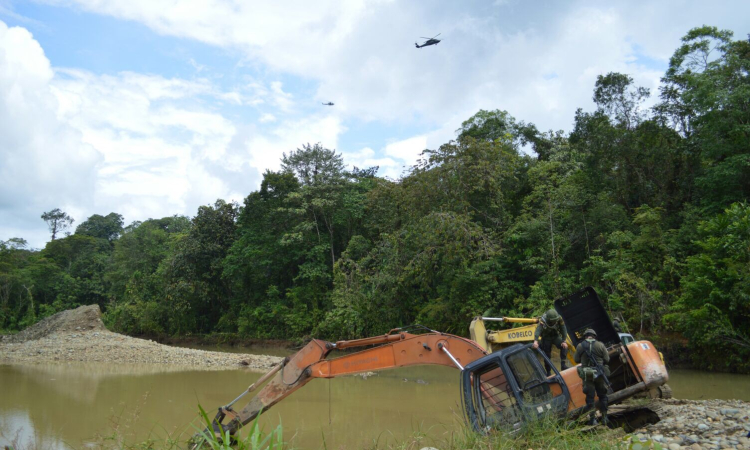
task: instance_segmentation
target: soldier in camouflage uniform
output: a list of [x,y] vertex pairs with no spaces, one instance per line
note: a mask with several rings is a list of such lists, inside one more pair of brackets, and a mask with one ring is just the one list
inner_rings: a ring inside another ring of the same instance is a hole
[[[535,331],[533,347],[535,349],[539,347],[539,338],[542,338],[541,348],[544,353],[551,361],[551,353],[553,344],[560,350],[561,370],[567,369],[567,352],[568,348],[567,341],[567,331],[562,319],[555,309],[551,309],[542,315]],[[552,371],[550,365],[545,361],[545,367],[548,377]]]
[[[607,384],[605,380],[610,374],[608,365],[610,357],[605,345],[601,342],[596,340],[597,334],[593,329],[587,329],[584,333],[585,340],[578,344],[574,358],[575,362],[582,364],[578,368],[579,375],[583,381],[583,391],[586,396],[586,411],[590,411],[589,425],[597,425],[595,407],[595,394],[599,399],[598,409],[601,412],[603,424],[607,422],[608,392]],[[603,368],[605,376],[602,376],[597,366],[597,362]]]

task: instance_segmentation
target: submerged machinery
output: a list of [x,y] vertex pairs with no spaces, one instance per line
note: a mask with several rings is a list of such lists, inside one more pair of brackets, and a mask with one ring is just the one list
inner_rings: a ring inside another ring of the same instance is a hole
[[[511,344],[494,350],[480,339],[472,340],[419,327],[395,329],[385,335],[355,340],[332,342],[314,339],[293,356],[287,358],[227,405],[220,407],[212,423],[212,430],[220,439],[228,434],[235,435],[240,428],[312,380],[415,365],[441,365],[453,367],[461,371],[460,389],[466,420],[476,431],[483,432],[494,427],[518,428],[523,421],[545,415],[576,418],[585,408],[585,395],[575,366],[561,372],[554,368],[551,376],[547,376],[543,363],[546,357],[539,349],[533,349],[530,343]],[[566,324],[572,349],[582,340],[584,329],[593,328],[610,353],[610,404],[614,404],[636,395],[663,386],[668,380],[667,370],[654,345],[648,341],[635,341],[624,345],[593,289],[587,288],[554,302],[556,307]],[[242,409],[235,409],[235,404],[265,383]],[[334,358],[327,358],[333,350],[347,350],[356,348],[365,349]]]

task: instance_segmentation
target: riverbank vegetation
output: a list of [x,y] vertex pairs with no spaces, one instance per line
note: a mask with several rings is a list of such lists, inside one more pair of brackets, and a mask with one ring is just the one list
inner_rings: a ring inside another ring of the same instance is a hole
[[571,131],[542,131],[502,110],[480,111],[461,125],[455,140],[423,152],[421,159],[397,181],[376,176],[377,168],[347,168],[341,155],[315,143],[284,154],[280,171],[265,171],[260,188],[248,194],[241,206],[221,200],[199,208],[194,217],[163,217],[125,225],[119,213],[91,216],[62,238],[74,220],[59,209],[43,213],[54,237],[42,250],[28,249],[22,237],[0,242],[0,330],[15,331],[56,312],[85,304],[100,304],[110,329],[136,335],[183,335],[227,333],[254,339],[351,338],[383,333],[394,327],[415,323],[465,336],[471,317],[484,313],[520,316],[538,315],[557,298],[588,285],[594,286],[613,315],[623,317],[632,333],[653,336],[667,333],[687,340],[694,365],[725,370],[750,371],[750,108],[750,43],[711,27],[691,29],[672,57],[657,94],[637,86],[626,73],[600,75],[593,90],[594,111],[577,110]]

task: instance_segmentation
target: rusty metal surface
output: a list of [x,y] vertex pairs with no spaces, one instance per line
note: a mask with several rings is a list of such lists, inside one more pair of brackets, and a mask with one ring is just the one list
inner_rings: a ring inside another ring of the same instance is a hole
[[337,349],[343,349],[359,347],[371,345],[382,344],[402,340],[409,333],[400,333],[396,334],[390,334],[346,341],[338,341],[334,344]]
[[[220,410],[216,420],[216,426],[233,435],[242,427],[314,378],[331,378],[343,375],[417,365],[439,365],[455,367],[448,355],[439,349],[442,344],[464,366],[483,357],[487,354],[476,342],[457,336],[435,332],[418,335],[402,332],[399,333],[351,341],[341,341],[335,344],[320,340],[313,340],[289,360],[248,403],[241,411]],[[613,398],[620,400],[647,388],[665,383],[667,379],[666,369],[651,343],[640,341],[631,344],[632,362],[648,379],[648,383],[640,383],[613,394]],[[574,414],[586,404],[581,381],[574,366],[560,373],[570,393],[568,412]],[[333,348],[348,348],[370,345],[378,346],[329,360],[325,359]],[[224,425],[224,419],[231,419]]]
[[[242,427],[314,378],[331,378],[343,375],[414,365],[434,364],[456,367],[447,355],[439,350],[438,343],[446,346],[462,365],[487,355],[475,342],[461,337],[439,333],[430,333],[419,335],[400,333],[350,341],[340,341],[335,344],[336,348],[348,348],[378,344],[382,345],[355,353],[349,354],[330,360],[324,359],[335,346],[331,343],[320,340],[313,340],[297,353],[291,357],[287,363],[248,403],[240,412],[220,411],[216,421],[219,428],[233,436]],[[225,425],[223,419],[235,416]]]
[[438,344],[443,344],[463,366],[486,355],[485,351],[474,342],[460,337],[444,334],[431,333],[420,335],[414,335],[407,333],[401,333],[403,338],[395,342],[378,347],[347,355],[331,360],[320,361],[311,367],[313,377],[330,378],[341,375],[372,371],[416,365],[440,365],[455,367],[449,357],[438,348]]
[[657,387],[662,385],[668,381],[668,372],[655,346],[649,341],[642,340],[633,342],[627,346],[632,359],[632,363],[637,367],[638,371],[643,377],[642,381],[644,382],[647,388]]

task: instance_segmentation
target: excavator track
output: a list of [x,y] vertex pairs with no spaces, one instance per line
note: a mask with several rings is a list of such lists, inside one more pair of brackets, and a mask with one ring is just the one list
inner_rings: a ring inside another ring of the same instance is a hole
[[667,384],[665,384],[660,386],[652,388],[639,394],[634,396],[634,398],[639,398],[662,399],[669,399],[673,398],[673,393],[671,387]]
[[673,398],[673,393],[671,388],[668,384],[664,384],[664,385],[658,387],[659,392],[660,394],[659,398],[664,399],[669,399]]

